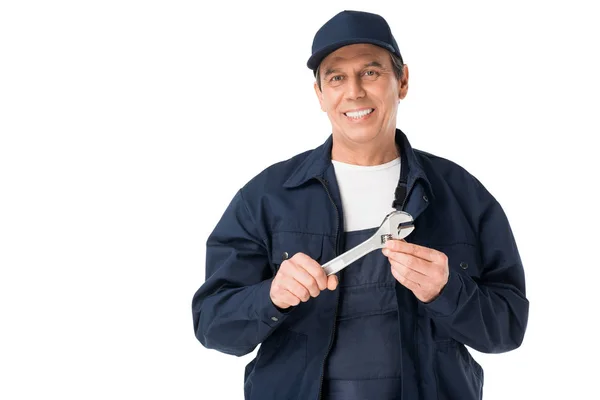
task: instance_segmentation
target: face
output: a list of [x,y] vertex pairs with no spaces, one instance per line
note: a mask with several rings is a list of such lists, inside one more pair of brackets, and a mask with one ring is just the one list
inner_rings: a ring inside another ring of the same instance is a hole
[[322,61],[320,68],[321,90],[315,85],[315,89],[322,110],[327,113],[332,125],[334,137],[355,143],[384,142],[395,135],[398,102],[405,97],[408,89],[408,70],[405,65],[403,80],[398,80],[393,70],[390,53],[381,47],[369,44],[355,44],[343,47],[330,54]]

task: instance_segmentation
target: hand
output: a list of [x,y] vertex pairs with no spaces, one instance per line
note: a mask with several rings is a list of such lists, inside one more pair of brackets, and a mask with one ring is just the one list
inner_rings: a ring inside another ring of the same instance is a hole
[[418,299],[425,303],[430,302],[436,298],[448,281],[449,273],[448,260],[447,256],[443,253],[433,249],[408,243],[403,240],[388,240],[385,246],[382,250],[383,254],[387,256],[391,265],[391,271],[396,280],[413,292]]
[[298,305],[301,301],[306,303],[311,297],[317,297],[324,289],[335,290],[338,284],[337,276],[333,275],[327,276],[323,268],[314,260],[305,254],[301,253],[297,253],[292,257],[284,261],[281,265],[271,284],[270,293],[270,297],[273,304],[282,309]]

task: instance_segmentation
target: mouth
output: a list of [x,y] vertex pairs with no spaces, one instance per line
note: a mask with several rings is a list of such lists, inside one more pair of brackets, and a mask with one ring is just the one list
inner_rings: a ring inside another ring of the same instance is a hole
[[365,109],[353,110],[355,111],[350,111],[343,113],[346,117],[352,121],[361,121],[366,119],[370,117],[375,110],[374,108],[363,108]]

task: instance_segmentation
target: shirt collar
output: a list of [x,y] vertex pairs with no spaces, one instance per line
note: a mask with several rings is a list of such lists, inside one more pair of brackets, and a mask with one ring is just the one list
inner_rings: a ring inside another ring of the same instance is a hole
[[[297,187],[312,179],[323,179],[326,171],[331,164],[331,153],[333,142],[333,135],[330,135],[322,145],[314,149],[299,166],[295,169],[284,183],[284,187],[289,188]],[[407,185],[410,189],[418,180],[422,180],[425,184],[432,198],[434,197],[430,182],[427,177],[420,162],[415,153],[407,137],[400,129],[396,129],[395,141],[397,145],[403,147],[408,167]]]

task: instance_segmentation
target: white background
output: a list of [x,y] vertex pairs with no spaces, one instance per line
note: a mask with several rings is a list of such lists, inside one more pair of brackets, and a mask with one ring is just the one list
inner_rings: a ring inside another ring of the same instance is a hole
[[305,65],[316,29],[343,8],[379,12],[389,21],[410,70],[410,91],[399,107],[398,123],[415,147],[457,162],[479,178],[506,209],[525,267],[531,309],[528,330],[521,349],[501,355],[473,354],[485,369],[484,399],[598,399],[598,290],[599,268],[598,155],[593,143],[599,133],[598,23],[591,1],[414,2],[340,1],[265,2],[121,1],[3,1],[0,6],[0,393],[1,399],[213,399],[243,399],[243,369],[256,353],[239,358],[204,349],[193,335],[191,298],[204,279],[205,241],[237,189],[267,166],[323,143],[331,129],[314,96],[312,75]]

